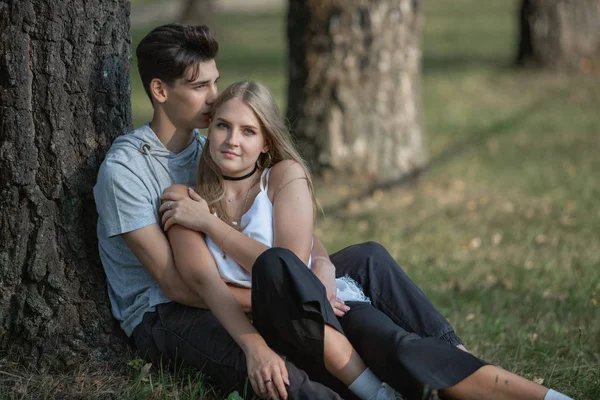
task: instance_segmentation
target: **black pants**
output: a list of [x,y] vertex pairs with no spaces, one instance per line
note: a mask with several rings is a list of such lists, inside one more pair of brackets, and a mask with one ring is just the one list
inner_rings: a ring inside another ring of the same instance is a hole
[[337,390],[347,396],[346,390],[326,371],[323,358],[325,323],[343,334],[347,330],[347,337],[358,353],[379,378],[385,381],[410,399],[420,399],[427,398],[431,390],[443,389],[455,385],[485,364],[471,355],[435,338],[423,338],[400,327],[382,312],[366,302],[349,302],[351,310],[338,320],[335,316],[326,296],[325,288],[318,279],[292,251],[275,247],[263,253],[253,266],[252,283],[252,312],[255,327],[274,350],[289,357],[290,361],[309,373],[311,378]]
[[[223,391],[243,390],[247,376],[245,355],[209,310],[198,309],[175,303],[167,303],[158,306],[156,312],[146,313],[143,321],[134,331],[133,336],[135,344],[140,354],[155,363],[162,359],[162,363],[178,364],[183,363],[200,369],[207,373]],[[461,343],[450,325],[399,267],[383,247],[373,242],[369,242],[344,249],[330,256],[339,276],[348,275],[357,281],[371,299],[374,307],[385,313],[394,324],[421,337],[434,337],[454,345]],[[341,399],[337,393],[308,376],[305,370],[286,359],[291,384],[288,390],[291,399]],[[352,324],[343,330],[350,338],[356,326]],[[331,383],[340,393],[345,389]],[[362,308],[353,306],[353,312]]]

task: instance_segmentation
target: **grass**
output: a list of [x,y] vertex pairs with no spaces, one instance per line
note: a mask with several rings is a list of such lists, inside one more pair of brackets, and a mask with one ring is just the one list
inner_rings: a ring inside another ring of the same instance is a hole
[[[328,213],[318,223],[318,234],[331,252],[359,241],[374,240],[385,245],[456,329],[470,350],[484,359],[580,399],[600,399],[600,220],[599,140],[600,83],[597,77],[572,77],[511,68],[516,38],[515,2],[485,2],[462,0],[453,2],[425,1],[424,54],[422,91],[425,138],[430,155],[431,167],[416,183],[375,192],[356,198],[356,187],[349,182],[317,182],[319,197]],[[286,57],[285,15],[277,14],[248,15],[222,14],[217,17],[221,51],[218,60],[222,88],[236,79],[249,78],[262,80],[272,89],[281,105],[285,105]],[[0,379],[19,381],[22,393],[54,387],[72,388],[71,398],[181,399],[222,397],[196,371],[180,371],[174,376],[155,366],[146,374],[140,359],[102,373],[86,370],[68,377],[42,377],[37,381],[0,375]],[[133,113],[136,126],[150,118],[151,110],[133,65],[132,82]],[[133,28],[132,48],[156,23]],[[55,398],[16,393],[4,398]],[[112,396],[96,388],[104,382],[111,387]],[[77,392],[77,379],[88,389]]]

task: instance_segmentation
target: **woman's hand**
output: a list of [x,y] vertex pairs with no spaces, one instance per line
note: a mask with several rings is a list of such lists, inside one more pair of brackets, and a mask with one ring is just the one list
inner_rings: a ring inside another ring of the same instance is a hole
[[162,213],[162,220],[163,228],[166,232],[173,224],[178,224],[195,231],[203,232],[206,220],[211,216],[207,202],[190,187],[188,191],[189,196],[186,196],[167,191],[160,197],[163,203],[159,209],[159,213]]
[[279,355],[269,348],[264,341],[260,344],[254,345],[246,354],[248,375],[253,389],[256,394],[262,398],[279,399],[287,399],[287,391],[284,384],[289,385],[288,371],[283,360]]

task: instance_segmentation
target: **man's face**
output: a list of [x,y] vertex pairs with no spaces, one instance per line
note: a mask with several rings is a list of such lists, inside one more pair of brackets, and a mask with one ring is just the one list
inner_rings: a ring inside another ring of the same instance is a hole
[[217,87],[217,82],[219,78],[219,74],[214,60],[203,62],[198,65],[198,74],[194,77],[194,68],[190,67],[185,73],[183,78],[178,79],[173,85],[167,85],[167,100],[163,104],[164,111],[177,129],[186,130],[207,128],[209,123],[211,107],[218,94]]

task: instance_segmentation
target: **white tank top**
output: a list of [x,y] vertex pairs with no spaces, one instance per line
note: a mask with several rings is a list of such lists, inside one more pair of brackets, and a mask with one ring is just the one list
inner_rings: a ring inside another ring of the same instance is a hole
[[[264,170],[261,175],[260,182],[260,190],[249,209],[242,217],[240,223],[240,232],[249,237],[269,247],[273,246],[274,237],[273,222],[273,206],[268,196],[268,184],[270,168]],[[248,288],[251,286],[251,274],[244,269],[234,260],[228,256],[224,256],[224,252],[206,235],[206,242],[208,247],[216,262],[221,278],[226,282]]]
[[[273,246],[274,237],[273,220],[273,206],[268,196],[268,184],[270,168],[263,170],[260,180],[260,190],[249,209],[242,217],[240,223],[240,232],[253,239],[269,247]],[[251,288],[251,274],[244,269],[234,260],[230,257],[225,255],[221,248],[216,245],[213,240],[205,236],[206,243],[216,263],[221,278],[226,282],[247,288]],[[346,276],[336,279],[338,297],[345,301],[353,300],[358,301],[370,301],[364,294],[362,290],[352,278]],[[309,256],[308,268],[311,268],[311,260]]]

